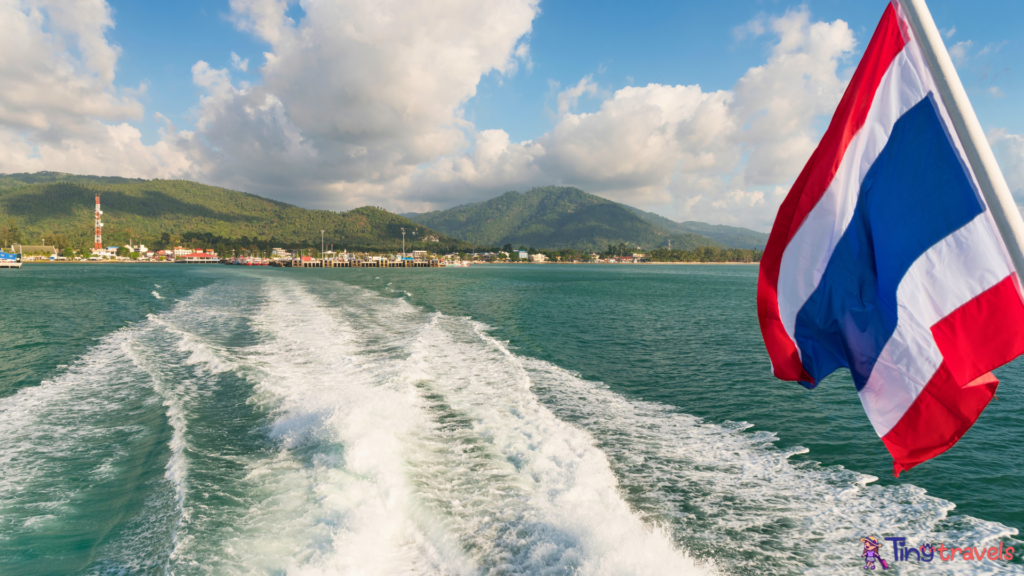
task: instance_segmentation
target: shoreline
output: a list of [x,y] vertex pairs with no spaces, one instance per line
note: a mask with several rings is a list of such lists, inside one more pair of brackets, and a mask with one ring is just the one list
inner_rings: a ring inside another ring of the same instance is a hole
[[[600,265],[605,266],[684,265],[759,265],[759,262],[653,262],[625,263],[557,262],[535,262],[525,263],[499,262],[495,263],[485,262],[471,263],[471,266],[512,265],[538,265],[542,266],[559,265]],[[227,265],[219,263],[215,264],[203,263],[182,263],[171,261],[60,261],[39,260],[41,261],[23,261],[22,265],[60,265],[77,264],[100,265],[162,265],[183,264],[197,266],[204,266]]]

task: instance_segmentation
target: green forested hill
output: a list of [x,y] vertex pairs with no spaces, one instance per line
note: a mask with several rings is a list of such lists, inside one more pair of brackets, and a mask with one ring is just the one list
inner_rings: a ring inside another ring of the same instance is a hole
[[416,222],[457,238],[482,245],[499,246],[507,244],[558,249],[569,248],[580,250],[605,250],[609,245],[622,243],[640,246],[646,250],[666,245],[671,238],[673,248],[685,250],[720,245],[709,238],[695,233],[668,231],[643,219],[626,206],[592,195],[571,187],[545,187],[533,189],[525,193],[509,192],[488,201],[422,214],[408,215]]
[[[25,242],[58,236],[72,247],[91,247],[94,201],[97,192],[102,198],[105,245],[119,245],[133,239],[155,244],[166,233],[173,242],[200,244],[204,238],[246,239],[248,244],[263,246],[268,244],[320,246],[320,230],[325,230],[325,242],[338,248],[390,250],[402,247],[401,227],[407,228],[407,248],[428,245],[434,252],[472,248],[468,243],[438,234],[401,216],[374,207],[366,207],[344,212],[309,210],[246,193],[180,180],[145,180],[44,173],[0,175],[0,224],[14,223]],[[416,230],[416,240],[437,235],[439,243],[412,242]]]
[[768,234],[740,227],[735,227],[723,225],[715,225],[693,221],[677,222],[653,213],[648,212],[632,207],[627,207],[641,218],[670,232],[677,233],[689,233],[700,234],[728,247],[763,250],[767,243]]

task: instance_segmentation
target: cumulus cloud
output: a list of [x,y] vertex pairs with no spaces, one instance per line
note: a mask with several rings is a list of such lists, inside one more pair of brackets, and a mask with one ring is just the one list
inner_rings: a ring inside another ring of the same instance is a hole
[[[110,8],[104,0],[0,0],[0,165],[0,171],[45,169],[157,177],[188,177],[324,207],[349,207],[360,194],[392,195],[419,165],[459,152],[469,144],[473,126],[462,117],[462,105],[475,95],[481,77],[494,71],[511,76],[522,66],[532,67],[528,39],[540,0],[509,0],[497,3],[455,0],[441,4],[427,0],[365,0],[303,3],[305,15],[299,22],[289,17],[285,0],[231,0],[231,21],[241,30],[250,32],[270,45],[256,85],[233,81],[230,71],[199,60],[192,68],[193,82],[203,93],[191,113],[194,131],[179,131],[167,122],[157,145],[145,146],[129,121],[141,119],[144,110],[132,91],[120,89],[112,82],[120,49],[107,42],[105,34],[113,25]],[[248,60],[231,53],[231,67],[247,72]]]
[[[503,189],[551,183],[572,184],[613,199],[654,209],[676,217],[768,227],[789,186],[812,152],[820,135],[820,119],[830,114],[841,97],[847,81],[839,68],[855,46],[854,37],[846,22],[812,22],[808,10],[799,8],[777,18],[760,20],[746,28],[756,31],[759,25],[776,36],[766,64],[749,69],[730,91],[705,91],[699,86],[670,86],[655,84],[620,89],[603,102],[597,113],[572,113],[574,101],[593,87],[590,75],[558,96],[560,117],[552,130],[534,141],[513,144],[502,130],[478,135],[478,147],[469,154],[437,162],[413,174],[409,190],[419,199],[442,203],[454,191],[479,198]],[[478,152],[483,137],[485,154]]]
[[[104,35],[114,25],[109,7],[102,0],[0,1],[0,171],[55,170],[151,177],[185,177],[313,206],[341,209],[372,203],[404,210],[423,210],[487,198],[497,192],[549,184],[570,185],[677,217],[768,227],[787,187],[817,144],[822,117],[830,114],[846,86],[842,66],[856,43],[846,22],[813,22],[805,7],[774,18],[761,16],[741,28],[743,35],[770,38],[771,52],[765,63],[748,70],[731,90],[706,91],[698,85],[634,85],[607,93],[588,75],[559,93],[552,130],[531,141],[515,142],[501,129],[479,131],[463,117],[463,108],[487,73],[509,76],[531,66],[529,39],[539,0],[511,0],[483,3],[472,0],[361,0],[304,2],[302,19],[290,19],[286,0],[230,0],[232,23],[269,44],[255,84],[235,80],[229,68],[249,72],[248,61],[231,52],[231,66],[219,69],[202,60],[192,66],[192,80],[202,94],[190,113],[190,130],[178,130],[165,118],[158,143],[146,147],[131,122],[143,117],[137,93],[113,84],[119,50]],[[578,112],[582,98],[601,100],[595,112]]]
[[138,130],[127,122],[141,118],[144,110],[134,95],[145,91],[145,85],[133,90],[120,89],[113,84],[119,48],[108,43],[104,33],[114,25],[107,3],[87,0],[33,1],[0,1],[0,168],[0,172],[34,171],[42,169],[135,176],[159,176],[188,173],[190,169],[189,157],[174,150],[173,140],[182,137],[169,125],[161,134],[167,139],[154,146],[143,146]]

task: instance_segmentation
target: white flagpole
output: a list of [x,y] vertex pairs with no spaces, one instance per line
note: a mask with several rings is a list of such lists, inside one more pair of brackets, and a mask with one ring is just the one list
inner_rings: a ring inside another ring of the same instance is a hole
[[1008,251],[1019,279],[1024,283],[1024,219],[1018,209],[985,135],[927,6],[925,0],[899,0],[921,48],[943,101],[991,212]]

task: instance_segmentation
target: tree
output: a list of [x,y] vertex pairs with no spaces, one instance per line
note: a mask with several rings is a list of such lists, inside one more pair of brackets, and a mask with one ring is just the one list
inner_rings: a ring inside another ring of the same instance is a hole
[[132,252],[129,254],[129,258],[134,261],[134,260],[138,260],[138,259],[140,255],[138,252]]
[[74,251],[72,248],[68,247],[63,249],[63,256],[68,259],[73,259],[74,257]]
[[513,262],[519,262],[519,259],[520,260],[518,251],[511,251],[509,257],[510,261]]
[[0,246],[5,247],[22,242],[22,238],[21,231],[12,219],[8,217],[7,222],[0,226]]
[[83,259],[87,259],[91,257],[91,250],[87,247],[86,247],[81,250],[80,254]]
[[129,256],[130,252],[128,248],[125,246],[118,247],[118,248],[116,253],[118,257],[125,257]]
[[69,246],[70,243],[66,235],[62,233],[52,233],[44,237],[44,244],[47,245],[54,246],[59,251]]

